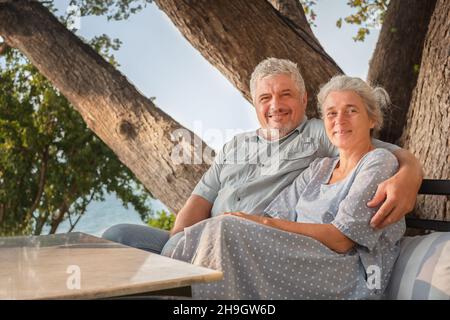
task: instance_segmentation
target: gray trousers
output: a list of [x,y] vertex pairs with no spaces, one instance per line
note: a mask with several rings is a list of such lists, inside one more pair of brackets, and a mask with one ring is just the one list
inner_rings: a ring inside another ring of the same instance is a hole
[[169,256],[180,238],[181,238],[184,232],[180,232],[171,237],[169,236],[169,232],[164,230],[143,225],[127,224],[118,224],[109,228],[102,234],[102,238],[128,246],[129,246],[155,253]]

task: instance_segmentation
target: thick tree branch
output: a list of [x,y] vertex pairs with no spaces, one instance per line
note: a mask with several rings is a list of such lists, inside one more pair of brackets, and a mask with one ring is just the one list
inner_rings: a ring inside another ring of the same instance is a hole
[[305,15],[303,8],[299,0],[269,0],[273,7],[284,17],[290,20],[294,28],[296,28],[297,32],[307,35],[310,39],[309,41],[316,43],[319,47],[323,50],[319,43],[319,42],[313,33]]
[[[306,18],[301,4],[299,0],[268,0],[276,10],[280,12],[284,16],[289,19],[294,23],[299,26],[304,26],[309,25]],[[310,28],[308,30],[312,32]]]

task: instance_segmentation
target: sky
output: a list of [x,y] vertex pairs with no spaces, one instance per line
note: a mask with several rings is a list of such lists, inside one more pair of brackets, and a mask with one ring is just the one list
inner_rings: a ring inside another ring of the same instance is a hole
[[[109,21],[104,17],[85,17],[81,19],[80,30],[76,33],[88,38],[105,33],[114,38],[119,38],[123,43],[119,51],[114,54],[120,65],[119,70],[147,97],[156,97],[155,104],[184,126],[193,131],[212,147],[217,150],[236,133],[256,129],[258,125],[253,108],[247,100],[231,84],[227,79],[194,49],[167,17],[155,4],[150,4],[146,9],[124,21]],[[346,74],[366,78],[368,63],[375,46],[379,30],[373,30],[364,43],[355,43],[352,38],[356,33],[357,27],[344,24],[341,30],[335,26],[337,18],[346,16],[353,10],[346,5],[347,0],[318,0],[314,10],[318,14],[313,31],[325,49],[341,67]],[[56,0],[55,5],[60,10],[67,10],[69,0]]]
[[[109,21],[104,17],[83,17],[77,34],[89,39],[97,35],[107,34],[112,38],[119,38],[123,43],[119,51],[114,53],[120,65],[119,69],[140,92],[148,97],[156,97],[155,104],[184,126],[193,131],[212,147],[217,150],[236,133],[257,129],[258,125],[252,106],[230,82],[192,47],[164,13],[157,8],[155,4],[150,4],[146,9],[124,21]],[[366,78],[369,60],[375,47],[379,30],[373,30],[363,43],[353,41],[352,36],[356,35],[357,27],[344,24],[340,30],[335,25],[337,19],[349,15],[352,11],[346,4],[348,0],[319,0],[314,9],[317,15],[313,31],[329,55],[333,57],[346,74]],[[85,215],[75,230],[98,235],[106,228],[117,223],[142,223],[135,211],[131,208],[125,210],[114,195],[110,195],[105,202],[90,204]],[[55,6],[61,11],[65,12],[69,4],[69,0],[55,0]],[[154,211],[166,208],[158,201],[152,201]],[[58,230],[64,232],[68,227],[67,223],[63,223]]]

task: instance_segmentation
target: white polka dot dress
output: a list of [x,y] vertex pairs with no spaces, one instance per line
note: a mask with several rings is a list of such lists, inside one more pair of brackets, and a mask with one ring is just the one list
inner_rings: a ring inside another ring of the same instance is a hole
[[232,216],[218,216],[203,221],[185,229],[184,234],[170,254],[171,257],[224,272],[224,280],[192,286],[193,297],[199,299],[373,299],[380,298],[388,282],[391,270],[399,252],[399,241],[403,234],[405,226],[403,221],[379,231],[373,230],[368,223],[377,209],[367,208],[366,203],[373,197],[378,184],[394,174],[398,165],[396,158],[387,150],[375,149],[364,156],[352,172],[343,180],[331,185],[327,184],[339,158],[318,159],[274,199],[266,209],[265,213],[277,218],[306,223],[331,223],[357,244],[347,254],[338,254],[315,239],[265,226],[248,220]]

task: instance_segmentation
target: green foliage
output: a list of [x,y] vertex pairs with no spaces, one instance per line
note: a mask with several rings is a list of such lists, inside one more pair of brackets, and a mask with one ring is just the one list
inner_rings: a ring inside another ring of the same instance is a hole
[[119,67],[119,65],[115,58],[113,54],[110,53],[110,50],[118,50],[122,43],[119,39],[115,38],[116,39],[111,39],[105,34],[95,37],[89,41],[82,39],[88,43],[98,52],[102,55],[105,60],[106,60],[115,67]]
[[375,28],[381,26],[383,22],[384,15],[387,9],[390,0],[349,0],[348,3],[349,6],[357,9],[357,12],[348,16],[344,18],[345,22],[361,26],[358,31],[356,36],[352,38],[356,41],[364,41],[366,35],[370,33],[370,28]]
[[80,8],[81,16],[96,15],[106,15],[108,20],[124,20],[128,18],[132,14],[137,13],[146,7],[146,5],[153,2],[153,0],[72,0],[69,5],[75,5]]
[[[45,226],[51,226],[53,231],[62,220],[69,219],[72,225],[76,224],[84,213],[88,204],[93,200],[103,200],[106,193],[116,193],[126,208],[131,203],[145,221],[151,210],[146,203],[150,196],[128,168],[123,165],[112,151],[91,131],[87,127],[80,115],[70,104],[37,70],[24,56],[14,49],[7,49],[0,61],[0,235],[40,234]],[[108,47],[117,47],[118,43],[111,43],[105,35],[92,39],[91,44],[109,60],[115,64],[113,56],[108,54]]]
[[175,215],[171,213],[168,213],[164,210],[160,211],[158,211],[156,215],[158,217],[152,217],[148,218],[147,222],[146,222],[149,226],[154,227],[168,231],[172,229],[175,221]]
[[313,8],[314,5],[316,5],[316,0],[299,0],[304,9],[305,15],[307,19],[309,24],[313,26],[317,26],[315,24],[316,14]]
[[[356,41],[364,41],[367,34],[370,34],[370,28],[377,28],[381,26],[383,22],[384,15],[390,0],[348,0],[347,4],[352,8],[356,9],[356,12],[344,18],[339,18],[336,22],[336,26],[341,29],[343,22],[360,26],[356,35],[352,38]],[[310,0],[299,0],[303,7],[306,15],[310,24],[314,25],[314,22],[316,15],[312,8],[316,3],[316,1]]]

